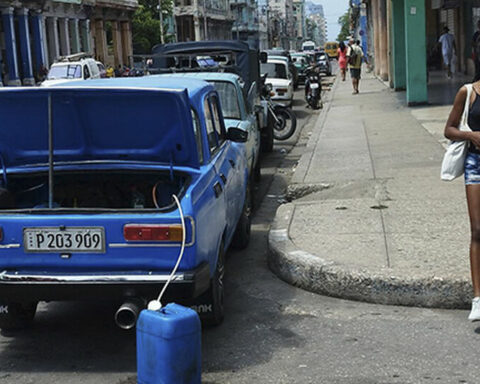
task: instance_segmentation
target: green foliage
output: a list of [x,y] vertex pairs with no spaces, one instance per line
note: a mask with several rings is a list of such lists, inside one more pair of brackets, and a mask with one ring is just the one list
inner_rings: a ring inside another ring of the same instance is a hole
[[348,11],[338,19],[338,24],[340,24],[341,28],[340,32],[337,38],[337,41],[343,41],[347,40],[350,35],[350,22],[349,11]]
[[[151,52],[153,46],[160,43],[160,25],[158,8],[159,2],[158,0],[139,0],[139,6],[133,16],[132,28],[134,52],[138,54],[147,54]],[[162,0],[161,3],[164,18],[173,14],[173,0]],[[163,29],[165,42],[172,41],[172,37],[167,35],[167,27],[164,19]]]

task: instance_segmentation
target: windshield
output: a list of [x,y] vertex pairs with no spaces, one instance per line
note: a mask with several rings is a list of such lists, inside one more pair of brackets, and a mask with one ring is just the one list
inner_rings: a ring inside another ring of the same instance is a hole
[[222,108],[222,111],[225,119],[241,119],[241,115],[239,106],[238,102],[237,93],[235,87],[232,83],[220,81],[211,81],[217,91],[218,92]]
[[310,50],[312,51],[316,48],[315,47],[314,45],[304,45],[303,48],[303,50],[308,50],[306,51]]
[[267,77],[274,78],[276,78],[287,79],[286,66],[282,64],[276,63],[262,63],[261,66],[261,71],[262,75],[267,74]]
[[63,79],[73,79],[82,78],[81,65],[75,64],[68,64],[64,65],[52,66],[48,74],[48,80]]

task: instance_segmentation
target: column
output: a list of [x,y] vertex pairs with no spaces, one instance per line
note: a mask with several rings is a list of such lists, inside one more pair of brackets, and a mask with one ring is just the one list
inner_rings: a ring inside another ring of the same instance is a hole
[[119,21],[112,21],[111,24],[112,26],[113,42],[114,64],[116,68],[119,65],[123,65],[128,63],[128,56],[126,61],[124,60],[124,56],[122,48],[122,33],[120,23]]
[[49,63],[53,63],[57,60],[60,55],[60,49],[58,31],[58,17],[48,17],[46,21],[47,35],[48,41],[48,45]]
[[128,64],[131,68],[133,65],[133,51],[132,32],[131,21],[125,21],[121,23],[122,39],[121,46],[122,44],[123,57],[124,63]]
[[380,65],[380,76],[383,81],[388,80],[388,35],[386,15],[386,7],[385,0],[378,0],[379,35],[379,48],[381,60]]
[[405,0],[405,31],[406,53],[406,72],[407,102],[409,106],[414,105],[423,104],[428,101],[427,84],[426,57],[426,33],[425,10],[425,0]]
[[95,22],[95,54],[98,60],[105,64],[106,64],[106,60],[108,55],[107,47],[106,34],[104,26],[104,21],[101,19],[97,19]]
[[393,64],[393,69],[392,71],[394,87],[396,91],[405,89],[406,85],[406,67],[405,34],[405,18],[404,9],[405,7],[404,0],[391,0],[392,4],[392,42]]
[[80,24],[81,32],[81,43],[83,51],[87,53],[92,53],[91,42],[90,25],[90,21],[91,20],[87,19],[86,20],[82,20]]
[[43,36],[43,50],[44,54],[45,66],[47,69],[49,66],[49,56],[48,51],[49,53],[49,48],[47,42],[47,34],[46,19],[47,18],[42,16],[41,21],[41,25]]
[[78,53],[81,51],[80,44],[79,21],[79,20],[75,18],[69,21],[70,44],[71,46],[71,53]]
[[21,59],[21,64],[23,75],[23,85],[35,85],[35,81],[33,75],[33,71],[32,56],[30,44],[29,18],[28,9],[22,8],[17,10],[18,25],[20,45]]
[[21,84],[19,73],[18,64],[17,52],[16,47],[16,40],[14,22],[13,8],[9,7],[10,8],[2,8],[2,18],[4,30],[5,43],[6,55],[6,62],[8,69],[8,81],[7,85],[16,86],[20,86]]
[[375,75],[380,76],[381,58],[379,44],[380,39],[379,36],[380,31],[379,20],[378,4],[379,0],[372,0],[371,6],[372,6],[374,33],[374,64],[375,68],[374,69]]
[[58,22],[59,22],[59,29],[60,47],[60,51],[62,56],[67,56],[71,54],[70,42],[69,31],[69,19],[67,18],[60,18]]
[[44,20],[42,13],[36,12],[32,17],[32,30],[34,42],[35,67],[35,71],[38,75],[42,74],[47,67],[46,59],[45,44],[44,40],[45,39],[43,22]]

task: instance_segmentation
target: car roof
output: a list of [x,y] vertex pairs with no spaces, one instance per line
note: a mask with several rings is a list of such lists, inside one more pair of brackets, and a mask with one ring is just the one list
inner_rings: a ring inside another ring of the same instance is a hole
[[189,78],[178,76],[174,77],[170,77],[159,75],[150,75],[152,76],[100,79],[92,79],[87,81],[83,80],[68,82],[68,86],[64,83],[56,85],[54,87],[65,87],[102,88],[106,89],[111,88],[125,88],[152,89],[178,91],[187,90],[189,95],[190,99],[194,98],[198,95],[214,89],[213,86],[207,82],[200,79]]
[[282,64],[288,65],[288,62],[284,60],[280,59],[272,58],[268,58],[267,63]]

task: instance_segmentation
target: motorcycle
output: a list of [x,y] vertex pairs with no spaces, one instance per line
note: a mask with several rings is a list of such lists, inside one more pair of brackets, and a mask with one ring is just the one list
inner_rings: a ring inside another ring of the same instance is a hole
[[294,134],[297,122],[296,117],[292,110],[286,106],[274,103],[271,99],[272,85],[264,81],[260,97],[262,101],[266,105],[268,113],[268,126],[273,125],[273,135],[276,140],[286,140]]
[[306,69],[305,92],[305,98],[309,106],[313,109],[323,108],[323,104],[321,100],[321,94],[322,88],[320,76],[318,71],[315,66],[311,66]]

